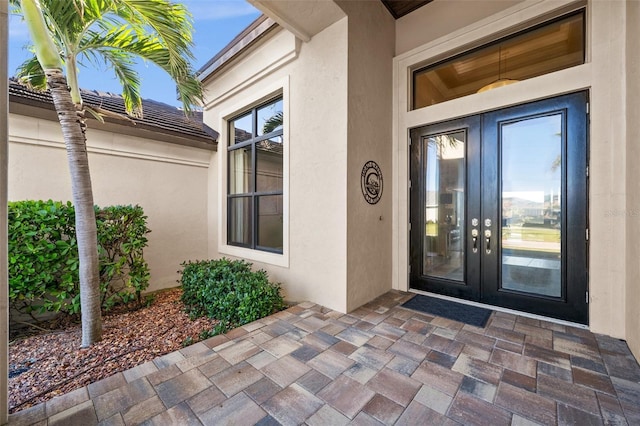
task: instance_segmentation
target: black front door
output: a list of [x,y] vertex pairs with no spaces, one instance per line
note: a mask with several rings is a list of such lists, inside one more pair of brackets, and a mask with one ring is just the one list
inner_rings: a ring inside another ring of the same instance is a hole
[[410,163],[411,183],[411,263],[410,288],[433,292],[581,323],[588,322],[587,295],[587,93],[582,92],[414,129],[411,133]]

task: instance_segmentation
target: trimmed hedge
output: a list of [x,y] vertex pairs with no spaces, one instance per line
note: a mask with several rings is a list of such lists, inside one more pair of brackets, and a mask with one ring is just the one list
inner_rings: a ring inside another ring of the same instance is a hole
[[191,261],[182,263],[183,270],[179,272],[183,275],[180,281],[183,292],[181,299],[185,306],[185,310],[193,318],[205,316],[220,321],[219,325],[209,335],[217,334],[264,317],[283,309],[286,305],[280,292],[280,284],[270,283],[267,273],[263,270],[251,271],[252,264],[242,260],[231,260],[223,258],[217,260]]
[[[9,268],[9,301],[12,308],[24,313],[63,312],[70,314],[79,314],[80,307],[77,242],[75,236],[75,212],[71,202],[37,201],[28,200],[9,203],[8,214],[9,240],[8,244]],[[149,231],[143,209],[139,206],[110,206],[103,209],[96,207],[96,216],[99,246],[101,302],[103,310],[107,311],[116,304],[136,301],[141,304],[141,292],[148,288],[149,270],[143,256],[143,250],[147,243],[146,235]]]

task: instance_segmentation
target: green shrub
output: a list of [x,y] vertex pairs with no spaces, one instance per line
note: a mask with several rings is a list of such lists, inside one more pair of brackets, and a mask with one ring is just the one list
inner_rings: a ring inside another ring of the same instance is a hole
[[267,316],[284,308],[284,302],[280,292],[280,286],[269,281],[267,273],[263,270],[251,271],[251,264],[241,260],[231,260],[223,258],[218,260],[192,261],[183,263],[181,283],[183,292],[181,298],[187,312],[193,318],[204,316],[219,320],[219,324],[211,334],[216,334]]
[[141,292],[148,288],[150,273],[143,255],[143,250],[147,245],[146,234],[151,231],[147,228],[146,216],[141,206],[110,206],[96,211],[100,265],[101,305],[107,311],[116,304],[129,303],[136,300],[138,307],[142,306]]
[[[9,238],[8,244],[9,266],[9,300],[13,308],[25,313],[42,312],[64,312],[77,315],[80,311],[77,243],[75,237],[75,212],[70,202],[65,203],[50,201],[22,201],[9,203],[8,216]],[[126,303],[136,300],[141,304],[140,293],[148,287],[149,271],[143,256],[143,249],[147,243],[146,217],[141,206],[114,206],[101,209],[96,206],[100,268],[100,285],[102,293],[102,306],[105,311],[117,303]]]
[[74,210],[70,203],[34,201],[9,202],[8,209],[8,248],[9,298],[12,308],[29,313],[35,310],[42,311],[60,311],[65,303],[73,305],[80,302],[72,300],[78,293],[78,259],[74,228]]

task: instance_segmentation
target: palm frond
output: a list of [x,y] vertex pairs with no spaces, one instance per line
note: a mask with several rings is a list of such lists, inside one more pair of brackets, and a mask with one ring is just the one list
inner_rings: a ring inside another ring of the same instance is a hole
[[134,125],[138,125],[135,121],[131,119],[127,116],[120,114],[114,112],[97,106],[85,105],[85,111],[89,112],[92,116],[100,122],[104,123],[104,117],[114,118],[120,120],[127,121]]
[[263,133],[266,134],[270,133],[277,129],[283,125],[283,113],[284,112],[280,111],[265,121],[263,125]]
[[9,12],[10,14],[21,15],[20,2],[19,0],[9,0]]
[[[128,27],[111,28],[106,34],[95,31],[88,31],[87,36],[79,47],[80,52],[100,51],[102,56],[114,54],[107,54],[108,49],[113,52],[119,51],[128,53],[131,57],[136,56],[157,65],[171,76],[177,84],[179,96],[187,112],[191,111],[193,106],[202,102],[202,89],[189,62],[182,56],[172,56],[171,52],[159,38],[153,35],[141,34]],[[112,58],[107,61],[113,63]]]
[[23,84],[34,89],[43,91],[47,89],[46,76],[38,60],[35,55],[28,59],[20,65],[16,71],[15,77]]
[[163,43],[172,51],[172,55],[183,56],[193,60],[193,56],[190,51],[193,41],[192,36],[193,30],[192,17],[185,6],[179,3],[174,3],[168,0],[119,0],[117,14],[132,25],[142,28],[149,27],[162,39]]
[[58,40],[58,46],[63,48],[65,44],[73,43],[77,35],[82,33],[84,25],[83,16],[78,12],[83,9],[81,5],[85,0],[68,0],[64,1],[54,0],[40,0],[45,19],[53,37]]
[[109,64],[122,86],[122,95],[127,113],[138,118],[142,118],[143,113],[142,108],[142,102],[140,94],[140,79],[138,74],[133,67],[135,63],[132,56],[125,51],[115,49],[103,48],[93,50],[94,53],[101,56],[105,62]]
[[[192,66],[193,56],[191,49],[193,45],[192,34],[193,30],[192,17],[184,5],[166,0],[40,0],[48,28],[60,53],[61,59],[69,63],[84,59],[96,64],[98,58],[112,68],[123,87],[123,96],[128,113],[138,116],[141,112],[140,89],[140,80],[133,67],[135,56],[158,66],[170,75],[177,85],[179,98],[183,103],[185,111],[189,112],[202,101],[202,88]],[[28,75],[27,67],[22,75]]]
[[152,62],[159,66],[173,78],[177,85],[179,98],[182,102],[187,113],[191,111],[193,107],[202,101],[202,88],[190,63],[194,59],[191,49],[193,45],[192,34],[193,30],[192,17],[184,5],[166,0],[119,0],[118,16],[126,20],[137,33],[141,42],[148,33],[148,28],[152,28],[162,49],[152,48],[150,44],[146,44],[147,49],[138,55]]

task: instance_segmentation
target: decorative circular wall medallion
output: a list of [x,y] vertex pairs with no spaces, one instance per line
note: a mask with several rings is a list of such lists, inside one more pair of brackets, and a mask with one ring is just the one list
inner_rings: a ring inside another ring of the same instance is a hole
[[366,201],[370,204],[375,204],[380,200],[383,189],[383,178],[381,170],[377,163],[373,161],[367,161],[362,169],[361,178],[361,190]]

